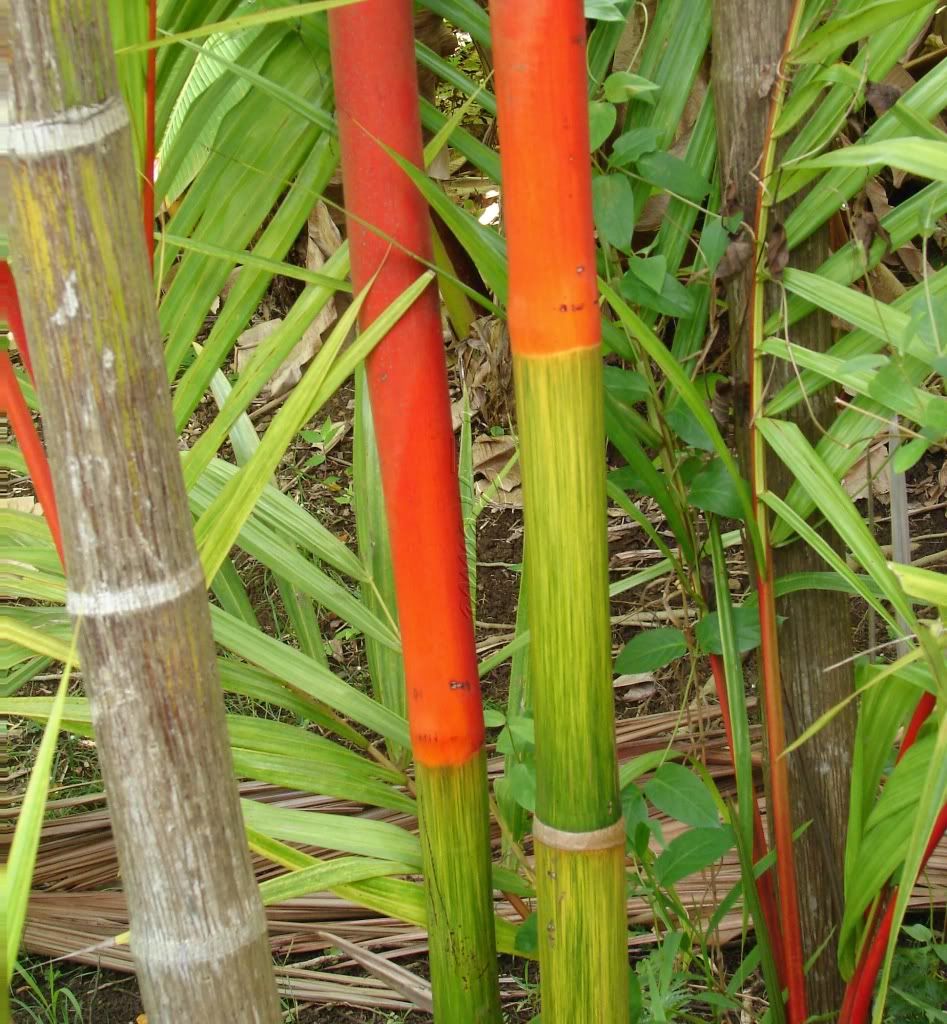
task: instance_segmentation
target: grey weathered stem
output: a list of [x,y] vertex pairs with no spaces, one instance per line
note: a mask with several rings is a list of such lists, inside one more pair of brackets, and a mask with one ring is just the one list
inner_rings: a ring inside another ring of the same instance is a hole
[[[713,15],[713,83],[718,125],[718,149],[723,187],[732,186],[746,222],[752,221],[759,186],[758,175],[770,104],[770,90],[781,55],[793,0],[715,0]],[[839,926],[842,910],[842,871],[855,717],[851,705],[789,758],[794,827],[812,820],[812,825],[797,844],[797,871],[805,957],[811,957]],[[780,665],[784,689],[787,742],[792,740],[851,693],[853,682],[849,663],[828,671],[826,667],[844,662],[852,653],[848,600],[843,594],[804,590],[780,599],[776,610],[786,618],[779,631]],[[727,293],[736,382],[748,380],[749,291],[753,260],[745,271],[730,282]],[[829,941],[810,971],[807,984],[810,1013],[838,1012],[844,988],[836,966],[834,941]],[[812,442],[833,418],[832,389],[824,389],[789,414]],[[820,557],[799,540],[774,551],[774,569],[777,576],[824,568]],[[832,344],[831,318],[817,310],[792,328],[792,342],[823,352]],[[825,228],[793,249],[791,265],[813,271],[830,255]],[[772,455],[765,466],[769,489],[784,496],[792,480],[791,472]],[[770,360],[764,370],[768,393],[774,394],[792,376],[792,367],[780,360]],[[747,409],[736,403],[737,442],[746,469]],[[778,290],[771,286],[766,293],[767,315],[778,307]],[[774,209],[775,218],[784,222],[790,203]],[[829,530],[826,538],[837,546],[838,538]]]
[[130,914],[132,945],[150,1024],[276,1022],[279,1010],[263,910],[251,868],[232,769],[203,576],[194,542],[179,461],[142,229],[127,114],[118,91],[104,4],[95,0],[15,0],[14,9],[15,96],[11,175],[14,204],[11,251],[33,356],[64,539],[71,610],[79,622],[79,646]]

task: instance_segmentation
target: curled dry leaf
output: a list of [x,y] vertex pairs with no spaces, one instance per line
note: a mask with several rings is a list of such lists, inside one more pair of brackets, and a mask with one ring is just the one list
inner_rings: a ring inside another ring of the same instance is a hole
[[868,210],[864,210],[853,217],[852,230],[854,239],[861,247],[863,251],[867,254],[876,238],[880,238],[885,242],[886,252],[890,250],[891,244],[890,235],[881,223],[876,214]]
[[731,240],[716,268],[715,277],[725,284],[743,272],[750,260],[753,252],[753,243],[748,233],[744,231]]
[[900,282],[888,267],[881,263],[876,266],[868,275],[871,286],[871,293],[876,300],[885,304],[889,304],[904,294],[906,290],[904,285]]
[[866,98],[877,118],[881,116],[897,102],[901,95],[901,90],[894,84],[886,82],[870,82],[866,89]]
[[624,703],[631,704],[643,703],[655,694],[657,689],[652,672],[619,675],[613,682],[613,689],[622,691],[617,698]]
[[868,482],[870,475],[873,494],[885,503],[889,500],[891,485],[891,474],[886,441],[880,441],[872,446],[869,450],[852,468],[843,480],[843,486],[850,497],[857,500],[867,497]]
[[521,473],[518,462],[508,465],[516,450],[516,441],[511,435],[504,435],[497,437],[484,435],[477,438],[472,444],[472,458],[476,490],[479,496],[491,490],[490,505],[504,507],[522,507]]
[[[305,367],[321,348],[323,335],[337,319],[335,300],[331,297],[306,330],[300,340],[268,383],[263,395],[270,400],[285,394],[299,382]],[[310,214],[307,225],[306,269],[315,272],[321,270],[329,256],[341,245],[341,236],[324,203],[320,200]],[[247,365],[255,350],[283,321],[278,316],[251,327],[238,338],[235,362],[238,373]]]
[[771,276],[778,280],[789,261],[789,254],[786,230],[781,222],[775,221],[767,240],[766,255],[767,267]]
[[[474,320],[470,337],[456,343],[457,367],[469,400],[472,413],[479,413],[488,424],[504,424],[512,418],[513,406],[512,366],[508,330],[503,322],[494,317],[486,316]],[[452,404],[453,425],[455,430],[460,426],[462,399]]]

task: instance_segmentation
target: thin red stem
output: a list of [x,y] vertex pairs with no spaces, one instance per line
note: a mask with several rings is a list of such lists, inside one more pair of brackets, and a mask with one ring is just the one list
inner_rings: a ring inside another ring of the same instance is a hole
[[[759,563],[756,568],[761,628],[761,667],[765,702],[765,722],[770,763],[771,819],[776,853],[781,925],[788,993],[787,1013],[790,1024],[802,1024],[808,1017],[804,959],[793,843],[788,764],[784,755],[786,742],[776,614],[772,548],[769,540],[767,512],[759,497],[766,488],[765,447],[756,425],[757,417],[763,414],[762,357],[760,349],[764,319],[764,283],[757,269],[751,274],[747,308],[750,312],[748,379],[751,407],[749,430],[751,496],[760,539]],[[781,73],[798,31],[802,5],[801,0],[793,0],[779,65],[778,86],[772,90],[760,163],[761,172],[752,224],[754,236],[760,246],[765,235],[768,213],[766,185],[775,160],[775,126],[785,94],[785,78]]]
[[[783,960],[784,954],[771,872],[766,871],[756,881],[758,896],[781,984],[786,985],[786,972]],[[725,667],[720,655],[710,654],[710,663],[728,744],[731,754],[731,763],[735,766],[735,751],[730,708],[727,693]],[[769,852],[758,803],[754,793],[753,804],[753,859],[758,862]]]
[[807,1017],[804,961],[793,845],[791,808],[789,794],[788,764],[785,757],[785,729],[782,705],[782,691],[777,638],[771,554],[767,533],[764,528],[761,532],[766,561],[765,575],[758,574],[757,583],[761,620],[761,664],[766,704],[765,722],[769,755],[772,826],[775,844],[783,955],[788,993],[788,1015],[790,1024],[803,1024]]
[[[146,77],[145,136],[143,178],[143,219],[146,245],[152,266],[154,255],[155,192],[154,187],[155,138],[156,64],[156,49],[147,50]],[[155,41],[157,29],[157,0],[149,0],[148,41]]]

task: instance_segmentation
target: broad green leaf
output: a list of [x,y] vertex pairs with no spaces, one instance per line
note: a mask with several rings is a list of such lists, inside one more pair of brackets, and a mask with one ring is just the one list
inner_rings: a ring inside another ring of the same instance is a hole
[[665,887],[670,887],[695,872],[705,869],[718,860],[735,844],[732,829],[727,826],[720,828],[693,828],[676,837],[661,854],[655,863],[655,872],[658,883]]
[[609,161],[611,165],[623,167],[633,163],[646,153],[655,151],[658,145],[658,130],[652,127],[631,129],[618,137],[612,145],[612,151]]
[[679,629],[672,627],[659,627],[641,632],[626,644],[615,660],[615,669],[616,673],[634,674],[648,672],[662,667],[686,653],[687,647],[685,637]]
[[611,103],[622,103],[632,98],[637,98],[649,103],[654,103],[654,98],[651,94],[657,92],[659,88],[656,84],[641,76],[625,71],[616,71],[607,77],[604,83],[604,90],[605,98]]
[[535,812],[536,790],[536,778],[535,765],[525,762],[521,762],[513,765],[507,776],[509,783],[509,790],[512,797],[521,807],[530,812]]
[[664,152],[650,152],[642,155],[636,162],[637,173],[648,182],[673,194],[699,203],[710,191],[711,186],[709,181],[697,172],[685,161]]
[[624,173],[594,174],[592,182],[592,196],[594,220],[600,238],[619,249],[627,249],[630,245],[635,219],[635,208],[631,185]]
[[[731,608],[732,622],[732,633],[736,653],[742,653],[756,649],[760,642],[759,608],[754,604],[745,604]],[[722,655],[724,651],[721,635],[721,624],[718,612],[710,612],[701,617],[695,627],[695,637],[702,652]]]
[[697,508],[729,518],[740,518],[746,506],[747,500],[746,485],[742,480],[738,482],[731,476],[723,462],[719,458],[715,458],[703,467],[692,480],[689,493],[689,501]]
[[655,774],[644,786],[644,793],[655,807],[673,819],[695,827],[720,828],[718,808],[713,796],[699,776],[693,771],[672,761],[667,761],[658,768]]
[[603,21],[623,22],[626,16],[619,7],[616,0],[584,0],[584,16],[589,19]]
[[597,101],[591,101],[589,107],[590,152],[595,152],[606,140],[615,126],[618,112],[612,103]]
[[642,776],[658,769],[667,761],[676,760],[684,756],[680,753],[667,748],[659,750],[651,751],[637,756],[626,762],[619,767],[619,781],[620,789],[623,790]]

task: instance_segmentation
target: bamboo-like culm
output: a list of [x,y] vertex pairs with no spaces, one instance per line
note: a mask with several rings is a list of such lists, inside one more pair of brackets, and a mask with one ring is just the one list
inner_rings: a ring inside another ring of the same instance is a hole
[[105,5],[87,0],[15,0],[14,11],[15,99],[10,176],[14,205],[10,252],[30,342],[62,527],[68,579],[68,606],[79,627],[79,648],[130,915],[131,941],[150,1024],[276,1022],[280,1016],[264,916],[249,857],[232,769],[202,568],[195,547],[176,443],[145,246],[127,111],[119,97]]
[[[492,903],[483,722],[437,291],[431,286],[393,328],[369,358],[367,372],[388,521],[404,661],[409,722],[417,775],[435,1017],[440,1024],[492,1024],[500,1020]],[[424,200],[384,146],[421,165],[421,141],[411,0],[365,0],[330,11],[329,26],[354,287],[371,287],[361,312],[361,325],[368,324],[417,277],[432,254],[430,222]]]
[[502,200],[509,259],[509,312],[524,483],[531,683],[535,718],[537,787],[534,827],[543,1021],[547,1024],[625,1024],[628,1019],[627,931],[625,909],[625,838],[618,791],[611,675],[607,561],[603,395],[596,265],[592,223],[584,17],[582,0],[493,0],[491,7],[503,179]]

